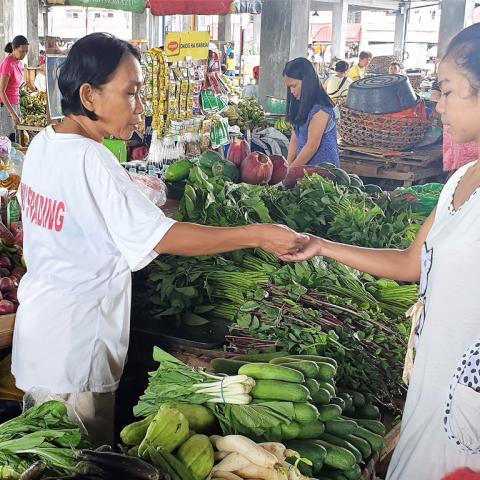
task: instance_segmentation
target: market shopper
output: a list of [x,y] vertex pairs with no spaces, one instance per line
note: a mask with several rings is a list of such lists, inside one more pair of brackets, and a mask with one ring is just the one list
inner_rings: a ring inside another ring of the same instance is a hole
[[402,73],[402,71],[400,63],[397,61],[392,61],[389,65],[389,74],[394,74],[398,75]]
[[21,123],[20,102],[20,88],[23,82],[23,65],[22,61],[28,53],[28,41],[23,35],[19,35],[6,45],[4,50],[7,54],[0,66],[0,136],[7,136],[14,142],[15,126]]
[[372,58],[372,54],[366,51],[362,51],[359,55],[359,59],[358,64],[354,66],[350,69],[348,73],[348,77],[353,81],[351,82],[364,78],[366,73],[366,69],[371,62]]
[[[480,162],[476,160],[462,167],[452,176],[443,189],[436,209],[426,221],[413,244],[407,250],[369,249],[335,243],[314,237],[302,253],[287,257],[288,260],[303,260],[316,255],[326,256],[373,275],[404,281],[420,281],[420,298],[413,313],[413,327],[405,375],[410,379],[399,442],[389,467],[387,480],[437,480],[463,467],[480,470],[480,300],[478,282],[480,267]],[[439,78],[442,94],[437,109],[456,143],[476,142],[480,146],[480,60],[478,46],[480,42],[480,24],[474,24],[461,32],[453,39],[439,68]],[[415,347],[415,364],[410,364]]]
[[41,387],[61,396],[78,411],[94,444],[113,442],[114,393],[121,377],[128,346],[131,293],[131,272],[143,268],[159,254],[194,256],[209,255],[252,247],[262,248],[279,256],[298,250],[309,239],[284,227],[272,225],[252,225],[235,228],[219,228],[176,222],[168,218],[143,195],[114,156],[102,144],[105,135],[129,140],[140,121],[144,108],[141,100],[143,79],[139,52],[128,43],[108,34],[94,33],[79,40],[73,45],[61,70],[58,80],[65,120],[57,126],[49,126],[35,137],[26,153],[20,191],[24,231],[24,253],[28,271],[20,283],[18,294],[20,305],[17,313],[14,337],[12,370],[19,388],[26,391],[35,387]]
[[339,165],[339,154],[337,142],[336,121],[333,103],[322,86],[312,64],[306,58],[300,57],[287,63],[283,72],[284,80],[288,89],[287,98],[287,118],[294,127],[292,133],[287,160],[290,168],[309,165],[317,165],[323,162]]
[[346,98],[350,84],[352,83],[352,79],[348,78],[347,73],[349,69],[349,63],[343,60],[338,60],[335,65],[335,74],[333,74],[327,79],[323,85],[327,93],[334,103],[335,103]]

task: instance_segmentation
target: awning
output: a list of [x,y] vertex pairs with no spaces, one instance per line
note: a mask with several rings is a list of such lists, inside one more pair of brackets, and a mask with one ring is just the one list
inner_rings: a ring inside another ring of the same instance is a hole
[[178,14],[185,15],[226,15],[231,13],[232,4],[232,0],[153,0],[149,0],[147,7],[149,6],[152,14],[156,16],[174,15]]
[[[332,24],[318,24],[312,26],[313,32],[313,36],[312,40],[315,42],[326,43],[331,43],[332,37]],[[361,40],[362,29],[360,23],[349,23],[346,27],[346,41],[349,43],[359,43]]]
[[129,11],[139,13],[143,13],[145,10],[145,6],[146,0],[47,0],[47,5],[78,6],[111,9]]

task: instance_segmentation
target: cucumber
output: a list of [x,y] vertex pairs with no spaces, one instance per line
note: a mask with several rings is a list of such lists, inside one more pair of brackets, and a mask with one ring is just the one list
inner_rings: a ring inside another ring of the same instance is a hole
[[338,437],[327,433],[323,433],[319,438],[319,439],[327,442],[333,445],[339,446],[348,450],[354,455],[357,463],[362,462],[362,455],[360,451],[350,443],[344,439]]
[[249,362],[269,362],[273,359],[280,357],[288,355],[288,352],[283,351],[279,352],[257,353],[239,355],[234,358],[237,360]]
[[320,387],[318,382],[317,381],[317,380],[311,378],[307,378],[304,383],[306,387],[307,387],[309,391],[311,396],[315,395],[315,393],[317,393]]
[[[319,473],[323,465],[324,460],[327,454],[327,450],[322,446],[310,441],[296,440],[290,441],[286,444],[288,449],[298,452],[302,458],[305,458],[311,461],[313,465],[311,466],[312,473]],[[303,474],[301,466],[302,462],[299,462],[299,468]]]
[[350,186],[351,184],[351,179],[348,173],[342,169],[340,168],[331,168],[329,171],[333,173],[335,176],[335,180],[337,184],[346,186]]
[[337,369],[338,365],[335,359],[328,357],[316,355],[288,355],[288,358],[292,358],[297,360],[308,360],[316,362],[320,362],[329,363],[336,367]]
[[380,410],[377,406],[370,404],[368,404],[359,409],[356,409],[355,414],[356,417],[360,419],[377,420],[381,418]]
[[349,394],[352,398],[355,409],[360,409],[366,405],[366,400],[365,396],[361,393],[353,390],[345,389],[341,388],[340,392]]
[[360,480],[362,476],[362,472],[361,468],[357,463],[355,466],[348,470],[343,471],[343,475],[348,479],[346,480]]
[[358,425],[363,427],[372,432],[383,437],[386,433],[386,428],[384,424],[379,421],[375,420],[361,419],[356,419],[355,421]]
[[169,182],[178,182],[188,178],[191,169],[194,165],[188,160],[180,160],[169,166],[165,173],[165,180]]
[[321,405],[327,405],[330,403],[331,397],[330,392],[322,388],[318,388],[320,389],[312,396],[312,400],[314,404]]
[[[299,371],[303,373],[306,378],[316,378],[319,374],[319,368],[318,363],[304,360],[299,360],[301,361],[288,362],[282,366],[288,366],[288,368],[294,369]],[[282,365],[280,362],[280,364],[276,363],[275,365]]]
[[270,360],[269,363],[274,364],[283,364],[288,363],[295,362],[299,361],[297,359],[285,356],[281,357],[276,357]]
[[342,413],[349,417],[352,417],[352,419],[355,415],[355,408],[352,406],[348,407],[346,407],[344,408]]
[[211,169],[214,163],[220,160],[223,160],[221,156],[216,152],[212,150],[207,150],[202,153],[202,154],[199,161],[200,165],[201,166],[208,169]]
[[336,390],[334,386],[331,383],[327,382],[321,381],[317,383],[319,383],[319,387],[322,388],[323,388],[329,392],[332,398],[336,396]]
[[325,421],[325,431],[330,434],[340,436],[351,434],[355,434],[358,428],[358,424],[355,421],[342,419],[338,418],[340,419],[336,419]]
[[344,410],[345,409],[349,409],[353,407],[353,399],[351,395],[347,393],[339,391],[336,396],[344,400],[345,404]]
[[229,375],[237,375],[239,370],[242,366],[246,365],[246,362],[238,361],[240,360],[221,358],[216,358],[211,361],[211,367],[215,373],[221,373]]
[[345,402],[342,398],[338,397],[333,397],[330,402],[330,403],[338,405],[342,409],[342,413],[345,408]]
[[323,433],[325,428],[323,422],[317,420],[317,421],[307,424],[301,424],[300,427],[301,427],[300,432],[297,438],[300,439],[314,439],[319,437]]
[[328,404],[330,405],[322,405],[318,407],[319,417],[320,420],[325,421],[334,419],[338,418],[341,414],[342,413],[341,409],[338,405],[332,404]]
[[348,450],[342,447],[336,446],[322,440],[315,440],[315,443],[319,444],[327,450],[327,454],[325,458],[324,463],[336,469],[344,470],[348,470],[354,467],[356,460],[354,455]]
[[318,419],[319,415],[317,408],[313,405],[309,403],[294,403],[294,409],[295,415],[294,417],[295,421],[301,424],[306,424],[314,422]]
[[332,364],[323,362],[317,362],[317,365],[319,369],[318,377],[317,377],[319,380],[328,382],[334,378],[336,374],[336,369]]
[[298,438],[299,435],[302,427],[299,423],[295,422],[291,422],[287,424],[283,422],[280,426],[281,430],[282,440],[292,440]]
[[376,452],[380,451],[383,447],[384,441],[383,437],[372,432],[364,428],[359,426],[354,436],[356,436],[365,440],[370,444],[373,451]]
[[364,460],[370,457],[372,453],[372,450],[370,445],[367,441],[362,438],[358,437],[354,435],[344,435],[346,436],[342,437],[358,449],[362,454],[362,456]]
[[303,383],[305,380],[304,374],[297,370],[279,365],[274,365],[267,363],[249,363],[244,365],[238,370],[238,374],[247,376],[257,380],[265,379],[270,380],[277,380],[294,383]]
[[300,402],[305,403],[310,397],[309,390],[304,385],[276,380],[257,380],[256,383],[251,392],[252,398],[267,400],[274,400],[296,402]]

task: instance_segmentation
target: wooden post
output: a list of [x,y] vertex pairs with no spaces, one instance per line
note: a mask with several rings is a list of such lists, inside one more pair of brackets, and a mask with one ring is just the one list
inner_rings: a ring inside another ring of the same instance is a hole
[[39,61],[39,38],[38,19],[40,8],[39,0],[27,0],[27,37],[29,42],[28,63],[29,67],[34,67],[38,65]]

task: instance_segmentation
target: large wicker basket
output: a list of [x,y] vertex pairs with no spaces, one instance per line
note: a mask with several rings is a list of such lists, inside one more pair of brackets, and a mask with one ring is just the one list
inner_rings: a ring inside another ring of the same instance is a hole
[[338,126],[339,133],[344,143],[359,146],[373,147],[390,150],[406,150],[411,148],[421,141],[422,141],[430,124],[428,121],[412,118],[396,118],[391,116],[370,114],[356,111],[345,107],[340,107],[340,120]]

